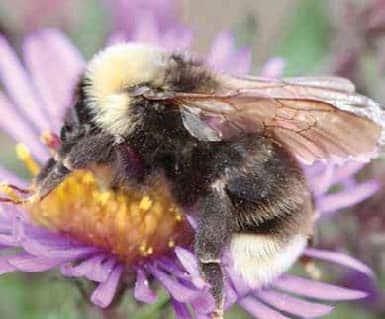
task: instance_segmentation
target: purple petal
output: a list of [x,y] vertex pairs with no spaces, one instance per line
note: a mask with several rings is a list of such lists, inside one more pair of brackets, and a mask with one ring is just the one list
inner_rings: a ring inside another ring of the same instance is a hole
[[174,310],[176,318],[179,319],[192,319],[192,317],[186,305],[179,302],[174,299],[171,299],[171,304]]
[[152,304],[156,302],[157,296],[150,288],[149,283],[143,271],[139,269],[138,271],[137,269],[137,275],[134,292],[134,295],[136,299],[143,302],[148,304]]
[[323,316],[331,312],[334,308],[334,307],[322,304],[310,302],[293,297],[282,293],[269,290],[262,290],[257,293],[257,296],[263,301],[277,309],[285,312],[291,314],[302,317],[309,318],[313,318]]
[[353,161],[351,161],[347,163],[346,164],[339,167],[334,170],[334,173],[331,179],[331,183],[332,185],[340,182],[348,178],[352,177],[362,169],[365,165],[365,163]]
[[36,86],[44,102],[45,107],[52,122],[54,131],[58,131],[61,124],[65,108],[69,106],[72,98],[72,93],[75,85],[83,68],[84,63],[78,51],[61,32],[54,30],[45,30],[33,34],[26,38],[24,45],[24,55],[26,63]]
[[365,299],[365,304],[374,302],[378,302],[380,298],[385,298],[383,291],[378,286],[375,279],[359,272],[350,272],[346,274],[345,273],[342,282],[346,284],[349,288],[364,291],[368,294],[368,298]]
[[8,228],[12,234],[12,228],[14,220],[15,215],[19,216],[20,211],[18,209],[16,206],[12,205],[2,204],[8,209],[4,209],[1,211],[0,218],[0,224],[3,229],[7,229],[6,232],[8,232]]
[[77,259],[81,257],[86,257],[99,251],[96,247],[70,247],[66,246],[62,248],[62,247],[47,245],[47,243],[43,243],[32,239],[28,239],[22,242],[22,246],[25,250],[27,252],[33,255],[46,257],[49,258],[60,258],[65,259],[70,261]]
[[20,242],[18,238],[16,238],[13,234],[11,235],[7,235],[1,234],[0,237],[0,244],[4,246],[13,247],[18,247],[20,246]]
[[24,223],[23,216],[18,214],[15,214],[12,219],[12,234],[15,239],[15,240],[20,241],[24,239],[25,235]]
[[106,281],[109,275],[114,268],[116,263],[115,258],[110,258],[106,260],[106,255],[98,255],[84,261],[79,264],[75,266],[70,264],[66,264],[61,267],[61,273],[66,276],[75,277],[81,277],[83,276],[93,281],[98,282],[102,282]]
[[41,272],[49,270],[57,266],[63,262],[63,260],[59,258],[60,259],[33,256],[26,254],[18,254],[20,255],[9,256],[7,257],[9,264],[10,264],[20,271],[27,272]]
[[238,299],[238,295],[235,291],[231,286],[228,280],[226,280],[225,285],[225,289],[226,293],[225,298],[225,309],[227,309],[231,307]]
[[162,37],[161,41],[164,48],[171,51],[178,50],[182,50],[188,48],[191,44],[193,39],[193,35],[192,31],[188,28],[183,26],[176,26],[166,32]]
[[240,50],[236,50],[234,43],[234,37],[232,33],[228,31],[224,31],[217,36],[212,45],[210,52],[207,57],[207,63],[217,70],[235,74],[240,74],[248,72],[251,64],[251,52],[249,48],[241,48]]
[[50,126],[49,120],[44,114],[41,107],[42,100],[39,98],[31,85],[31,81],[13,50],[4,37],[0,37],[0,78],[8,94],[17,105],[19,109],[25,113],[27,117],[33,121],[36,126],[42,131],[49,130]]
[[328,284],[312,280],[307,279],[293,275],[285,274],[275,281],[272,285],[278,288],[290,292],[318,299],[329,300],[349,300],[360,299],[366,297],[366,293],[361,291],[353,290]]
[[[12,228],[10,224],[9,223],[9,219],[2,216],[0,216],[0,232],[2,236],[9,236],[11,233]],[[0,245],[2,245],[1,242]]]
[[162,45],[160,42],[160,36],[157,24],[155,19],[152,13],[146,12],[141,18],[139,22],[136,24],[135,29],[132,36],[132,40],[134,41],[148,43],[155,45]]
[[40,137],[27,120],[23,119],[21,115],[17,113],[14,105],[0,92],[0,114],[1,118],[0,123],[0,129],[6,133],[11,137],[17,142],[20,142],[29,147],[32,154],[34,156],[40,161],[45,161],[48,157],[48,152],[46,148],[40,143]]
[[335,168],[334,165],[324,165],[322,171],[317,174],[313,175],[309,180],[310,184],[311,184],[311,188],[315,196],[323,194],[327,192],[332,185],[333,187],[332,179],[335,172]]
[[115,29],[120,31],[124,31],[127,33],[131,32],[132,26],[135,22],[135,16],[128,18],[127,14],[132,13],[132,14],[136,13],[135,9],[135,5],[136,5],[135,1],[121,0],[105,0],[107,8],[111,9],[114,15],[112,20],[115,25]]
[[174,276],[184,280],[188,280],[190,283],[190,277],[186,270],[181,267],[180,266],[174,259],[164,256],[160,256],[158,260],[157,261],[157,267],[162,270],[166,271],[168,273],[172,273],[173,275]]
[[272,58],[267,61],[262,68],[259,73],[261,77],[272,78],[278,78],[282,77],[285,66],[285,62],[283,58],[276,57],[278,58]]
[[207,57],[207,61],[209,65],[218,70],[222,70],[226,68],[233,52],[235,51],[234,44],[234,37],[230,31],[223,31],[217,36],[212,45],[210,52]]
[[173,1],[163,0],[134,1],[128,0],[108,0],[109,2],[113,1],[113,6],[109,3],[109,7],[113,9],[115,28],[120,31],[124,31],[125,35],[129,37],[134,27],[145,12],[152,12],[157,22],[158,27],[163,30],[165,28],[176,23],[174,17],[175,9]]
[[197,229],[197,222],[195,218],[189,214],[188,216],[187,214],[187,220],[192,228],[195,230]]
[[189,251],[185,249],[180,247],[176,247],[175,250],[177,257],[187,272],[191,275],[191,279],[194,285],[198,288],[202,288],[207,285],[201,276],[198,267],[197,261],[194,255]]
[[238,296],[243,297],[247,295],[251,290],[250,285],[240,276],[238,272],[235,271],[232,267],[233,266],[228,266],[227,269],[227,274],[229,278],[230,279],[233,287]]
[[209,292],[209,288],[205,288],[207,289],[202,290],[198,297],[191,302],[192,307],[196,310],[197,313],[202,313],[206,314],[212,312],[214,309],[215,305],[215,301],[213,297]]
[[373,271],[366,265],[354,258],[350,256],[343,254],[335,252],[321,250],[308,248],[304,251],[304,255],[315,258],[332,262],[345,266],[349,268],[365,274],[371,277],[375,277]]
[[180,302],[184,303],[186,302],[190,302],[195,299],[199,296],[200,292],[189,288],[178,282],[165,273],[154,267],[150,267],[151,272],[162,284],[166,288],[173,298]]
[[250,71],[251,61],[251,52],[250,48],[246,47],[239,50],[234,54],[233,55],[228,63],[229,65],[228,69],[226,71],[233,74],[244,74],[249,72]]
[[124,267],[121,265],[117,265],[111,273],[108,278],[105,282],[100,283],[93,293],[91,297],[91,301],[96,305],[102,308],[108,307],[111,303],[116,293],[117,289]]
[[323,173],[326,166],[326,165],[324,162],[318,161],[310,165],[304,165],[302,166],[306,176],[309,181],[312,182],[312,179],[316,178]]
[[105,281],[109,275],[113,270],[117,262],[116,258],[114,257],[109,257],[108,259],[104,261],[100,264],[96,264],[95,267],[94,271],[85,274],[86,277],[91,280],[99,282]]
[[125,36],[122,32],[114,32],[114,33],[108,36],[105,42],[105,43],[107,47],[113,45],[120,43],[128,42]]
[[66,235],[58,233],[53,232],[45,228],[33,225],[27,222],[25,225],[27,237],[33,240],[44,243],[44,245],[65,249],[76,247],[83,247],[85,246],[78,243],[76,243],[72,240]]
[[331,194],[318,199],[316,203],[317,210],[321,212],[321,216],[329,216],[339,210],[345,208],[352,206],[370,197],[374,194],[379,190],[380,186],[379,182],[373,180],[357,184],[352,188],[341,191],[335,194]]
[[241,306],[253,316],[256,318],[263,319],[288,319],[290,318],[284,316],[278,312],[263,304],[252,297],[247,297],[245,298],[244,298],[239,302]]

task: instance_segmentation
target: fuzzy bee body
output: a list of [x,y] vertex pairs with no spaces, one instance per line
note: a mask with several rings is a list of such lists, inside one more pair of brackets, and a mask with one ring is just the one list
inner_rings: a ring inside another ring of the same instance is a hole
[[[211,284],[219,315],[223,306],[223,273],[219,262],[224,247],[229,247],[235,267],[246,280],[255,285],[268,283],[291,266],[302,252],[313,230],[314,214],[310,192],[296,156],[310,162],[317,159],[355,157],[374,150],[382,134],[382,122],[369,116],[376,112],[383,116],[375,102],[355,94],[350,82],[333,78],[310,80],[297,78],[283,82],[254,79],[240,79],[212,72],[200,61],[181,54],[176,54],[136,44],[123,44],[106,49],[91,61],[79,86],[73,107],[68,114],[61,133],[61,146],[55,159],[50,160],[37,178],[37,193],[43,198],[66,177],[71,170],[88,167],[92,163],[109,165],[115,173],[111,187],[130,185],[141,188],[156,182],[161,177],[165,179],[176,203],[187,210],[193,211],[198,222],[195,243],[195,249],[204,278]],[[367,115],[362,107],[359,114],[347,107],[361,103],[370,108]],[[349,136],[345,130],[352,129]]]

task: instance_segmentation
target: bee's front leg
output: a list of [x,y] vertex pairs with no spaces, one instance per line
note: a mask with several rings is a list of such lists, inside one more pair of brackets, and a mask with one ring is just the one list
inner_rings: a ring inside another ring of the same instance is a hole
[[53,158],[50,159],[42,169],[36,178],[34,187],[36,188],[35,193],[31,198],[31,200],[41,200],[60,184],[73,170],[85,168],[89,163],[95,163],[106,162],[111,155],[112,149],[112,144],[113,140],[110,136],[100,134],[98,135],[88,136],[68,141],[63,141],[58,151]]
[[80,139],[68,147],[64,146],[61,151],[58,155],[60,160],[66,168],[70,170],[79,169],[85,168],[88,164],[92,163],[96,163],[105,162],[110,158],[114,141],[113,137],[109,135],[101,134],[96,134],[98,135],[86,136]]
[[202,199],[199,206],[200,210],[200,216],[198,221],[198,225],[195,242],[195,251],[199,260],[200,270],[203,277],[211,287],[211,292],[215,300],[216,308],[212,316],[217,319],[223,318],[224,296],[224,274],[222,269],[220,260],[222,248],[229,243],[233,229],[232,212],[232,208],[230,200],[225,193],[224,188],[217,185],[213,185],[211,192]]

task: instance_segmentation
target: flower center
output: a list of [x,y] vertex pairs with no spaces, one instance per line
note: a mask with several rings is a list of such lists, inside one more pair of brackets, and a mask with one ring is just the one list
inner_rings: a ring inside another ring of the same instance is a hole
[[[79,170],[71,173],[67,178],[42,201],[25,204],[26,209],[34,221],[43,226],[59,232],[67,234],[83,243],[94,245],[114,254],[122,261],[130,265],[154,255],[160,255],[169,253],[175,245],[183,245],[190,244],[193,236],[188,223],[182,214],[181,210],[173,201],[168,189],[164,183],[158,183],[144,193],[138,189],[132,188],[119,189],[115,191],[109,190],[104,190],[95,174],[87,170]],[[36,164],[25,148],[18,146],[17,153],[33,174],[37,174]],[[100,173],[107,168],[98,167]]]

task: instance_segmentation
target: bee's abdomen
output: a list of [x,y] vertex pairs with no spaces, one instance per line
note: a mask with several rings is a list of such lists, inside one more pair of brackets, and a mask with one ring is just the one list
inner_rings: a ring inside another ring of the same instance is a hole
[[302,253],[312,233],[314,218],[311,195],[301,168],[294,158],[284,148],[267,138],[250,136],[236,145],[243,155],[239,164],[227,170],[225,190],[233,205],[234,227],[234,232],[231,239],[230,247],[234,268],[246,281],[255,286],[265,285],[289,269]]
[[[230,169],[227,177],[226,192],[233,205],[237,231],[250,233],[265,234],[273,234],[283,238],[297,232],[311,233],[313,210],[312,212],[311,195],[301,169],[291,155],[278,145],[266,138],[260,138],[258,142],[248,140],[244,146],[246,151],[243,159],[239,166]],[[259,149],[253,149],[254,145]]]
[[231,241],[230,250],[233,261],[233,265],[235,272],[239,273],[241,277],[253,287],[259,288],[270,283],[276,278],[289,269],[301,255],[307,244],[308,240],[307,236],[303,234],[295,234],[289,237],[285,241],[281,241],[271,235],[263,235],[253,234],[237,233],[232,236]]

